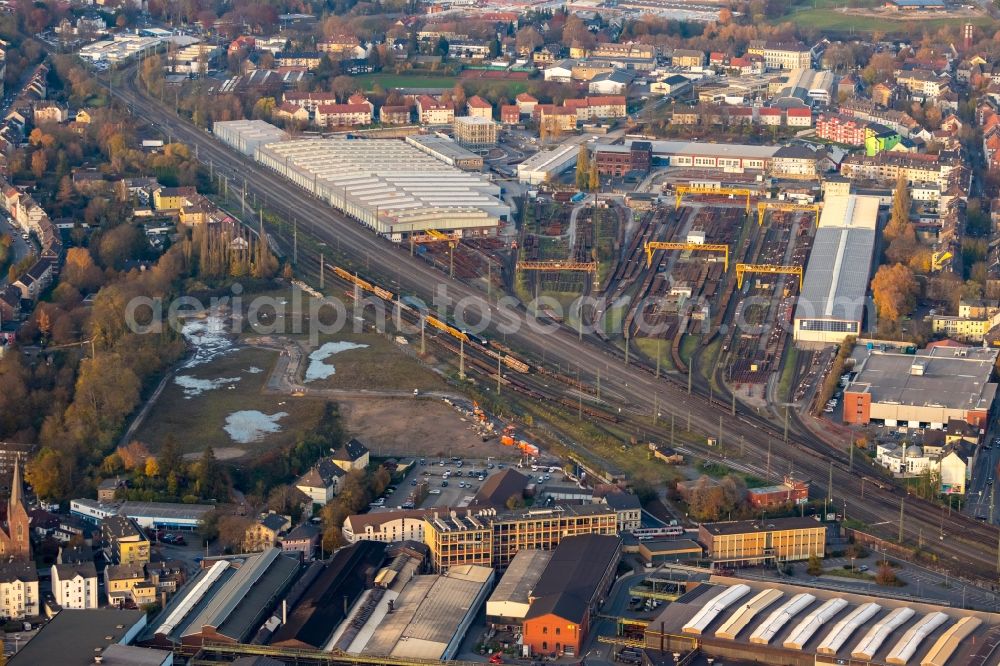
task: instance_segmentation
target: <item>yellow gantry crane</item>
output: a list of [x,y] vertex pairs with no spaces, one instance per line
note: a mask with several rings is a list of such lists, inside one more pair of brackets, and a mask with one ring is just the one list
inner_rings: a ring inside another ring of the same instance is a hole
[[686,194],[699,195],[717,195],[715,194],[738,196],[745,196],[746,200],[746,213],[749,214],[751,210],[751,205],[750,201],[752,197],[759,197],[761,194],[758,190],[746,188],[718,187],[713,185],[709,185],[691,184],[693,185],[679,185],[674,188],[675,194],[675,208],[679,208],[684,195]]
[[570,261],[551,260],[547,261],[518,261],[515,268],[519,271],[569,271],[593,273],[597,272],[597,262],[580,262]]
[[694,251],[719,252],[724,253],[725,270],[728,271],[729,251],[729,246],[724,244],[712,244],[669,242],[654,241],[645,243],[645,249],[647,260],[647,268],[651,267],[653,252],[657,250],[671,250]]
[[746,273],[783,274],[798,275],[799,289],[801,293],[803,278],[803,270],[801,266],[790,266],[763,264],[747,264],[737,263],[735,267],[738,288],[742,288],[743,278]]
[[412,242],[418,244],[422,244],[442,242],[447,242],[452,248],[458,243],[459,239],[457,236],[446,234],[436,230],[427,230],[426,234],[411,235]]
[[784,211],[812,211],[816,217],[817,225],[822,207],[822,203],[803,204],[777,200],[763,200],[757,203],[758,219],[759,225],[762,225],[765,213],[768,208]]

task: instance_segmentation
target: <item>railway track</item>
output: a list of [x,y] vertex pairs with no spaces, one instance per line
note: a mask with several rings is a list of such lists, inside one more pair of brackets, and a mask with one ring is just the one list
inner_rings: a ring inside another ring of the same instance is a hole
[[[899,512],[898,496],[883,490],[867,491],[864,499],[859,499],[861,479],[843,463],[844,454],[824,443],[800,426],[793,436],[804,443],[783,444],[781,429],[764,417],[742,408],[732,417],[727,404],[723,409],[707,402],[707,389],[699,384],[694,395],[686,394],[686,381],[668,376],[652,377],[652,370],[634,362],[624,365],[621,352],[602,343],[598,336],[588,333],[578,340],[576,333],[563,328],[544,334],[528,327],[524,310],[499,307],[490,303],[484,306],[506,322],[508,317],[522,325],[510,338],[526,362],[537,366],[544,350],[548,358],[568,368],[577,365],[601,369],[603,394],[622,396],[620,410],[625,423],[644,423],[643,431],[663,439],[665,429],[648,426],[649,415],[658,404],[666,412],[682,416],[690,410],[692,430],[714,434],[721,422],[729,436],[744,436],[747,458],[759,465],[768,450],[785,460],[802,455],[798,468],[816,480],[825,479],[829,455],[834,457],[834,493],[852,502],[850,514],[873,525],[886,520],[886,515]],[[200,149],[199,158],[234,178],[239,174],[247,174],[249,189],[258,193],[272,211],[289,219],[309,219],[312,227],[298,232],[330,246],[343,245],[344,252],[356,258],[365,257],[381,275],[397,275],[397,282],[426,297],[433,293],[430,285],[445,283],[456,296],[484,303],[483,294],[468,285],[447,278],[421,262],[411,260],[403,248],[396,248],[307,192],[215,142],[210,135],[180,119],[137,90],[129,72],[135,73],[134,67],[126,71],[125,83],[114,88],[114,96],[160,131]],[[957,539],[934,543],[932,549],[949,562],[962,555],[962,564],[952,569],[996,580],[997,529],[963,516],[952,516],[950,534],[963,533],[962,540],[969,540],[969,548],[956,547]],[[930,504],[915,499],[907,504],[907,516],[913,518],[903,523],[906,542],[916,544],[920,529],[932,534],[940,518]],[[872,531],[891,538],[894,530],[878,527]]]

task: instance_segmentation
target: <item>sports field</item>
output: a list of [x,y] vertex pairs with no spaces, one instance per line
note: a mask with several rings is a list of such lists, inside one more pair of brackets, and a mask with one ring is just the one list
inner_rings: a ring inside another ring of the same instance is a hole
[[354,77],[366,90],[370,90],[377,83],[387,90],[394,88],[453,88],[458,78],[457,76],[418,74],[398,74],[391,72],[378,72],[380,73],[365,74]]
[[789,13],[771,21],[775,24],[791,22],[801,27],[821,30],[863,33],[882,32],[887,34],[932,31],[945,26],[969,23],[982,27],[996,25],[995,21],[978,10],[968,10],[944,12],[895,13],[878,10],[882,3],[874,0],[864,0],[860,6],[851,7],[843,0],[807,0],[792,7]]

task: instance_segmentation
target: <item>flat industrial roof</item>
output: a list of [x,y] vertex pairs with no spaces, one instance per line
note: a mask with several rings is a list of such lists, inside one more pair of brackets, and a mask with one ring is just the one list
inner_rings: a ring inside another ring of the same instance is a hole
[[483,159],[478,155],[466,149],[454,141],[444,137],[432,134],[421,135],[408,135],[404,141],[412,145],[417,144],[435,153],[438,153],[446,158],[454,160],[468,160]]
[[[848,663],[852,660],[872,664],[910,664],[933,663],[957,666],[964,664],[997,664],[1000,656],[992,653],[996,644],[1000,614],[957,609],[938,605],[765,581],[713,576],[708,584],[700,584],[671,604],[649,624],[646,641],[652,647],[658,644],[661,627],[664,634],[695,638],[702,642],[704,654],[713,655],[712,647],[745,649],[747,660],[783,663],[802,660],[809,655],[820,655],[831,663]],[[953,652],[938,653],[936,662],[927,661],[937,642],[965,618],[970,618],[974,628],[963,640],[952,640]],[[875,604],[868,617],[854,624],[840,623],[867,604]],[[729,605],[719,604],[722,595],[728,592],[732,598]],[[715,633],[724,627],[736,635],[731,637]],[[754,604],[768,590],[774,590],[767,599]],[[741,623],[736,621],[740,615],[750,616],[749,622]],[[826,639],[835,634],[842,639],[829,644]],[[881,624],[891,617],[899,618],[898,623]],[[897,652],[908,644],[913,652]],[[895,650],[894,662],[887,661]],[[695,625],[699,630],[684,630]],[[926,622],[936,618],[939,624]],[[865,651],[869,656],[858,656]]]
[[794,530],[816,528],[826,528],[823,524],[811,518],[794,517],[774,518],[768,519],[763,522],[756,520],[731,521],[711,523],[704,523],[700,526],[713,535],[726,535],[766,531]]
[[257,148],[256,159],[302,186],[308,187],[321,196],[339,197],[346,195],[352,206],[361,206],[383,222],[394,224],[410,222],[415,212],[451,219],[482,217],[479,223],[466,226],[488,226],[496,223],[498,217],[509,214],[509,206],[499,199],[500,187],[484,176],[455,168],[403,141],[392,139],[354,139],[339,136],[326,139],[301,139],[269,144]]
[[512,602],[525,604],[529,603],[529,597],[552,557],[554,551],[533,549],[523,549],[518,552],[512,560],[489,599],[488,603]]
[[181,637],[202,633],[205,626],[211,626],[219,633],[242,643],[258,626],[262,615],[270,610],[267,606],[291,585],[299,570],[298,560],[284,555],[279,548],[272,548],[262,553],[213,561],[212,566],[204,569],[175,595],[147,631],[147,639],[159,633],[178,643]]
[[382,620],[361,653],[371,655],[387,655],[399,658],[441,659],[475,600],[481,597],[482,589],[492,581],[493,568],[473,565],[450,567],[443,575],[416,576],[409,581],[396,599],[393,612]]
[[796,319],[827,319],[849,321],[862,321],[876,237],[879,198],[870,196],[847,195],[830,197],[826,200],[807,265],[802,291],[795,314]]
[[[676,141],[655,141],[648,141],[652,147],[653,155],[661,156],[687,155],[701,157],[716,157],[750,159],[770,159],[783,146],[777,145],[762,145]],[[597,150],[604,152],[627,152],[631,150],[632,140],[628,140],[621,144],[598,144]]]
[[[916,355],[890,351],[870,350],[858,344],[854,350],[857,374],[847,390],[856,393],[866,393],[872,396],[873,403],[942,407],[969,410],[985,410],[991,406],[997,394],[997,384],[990,381],[999,350],[988,348],[967,348],[937,347],[919,350]],[[920,366],[922,374],[914,374],[914,366]]]
[[55,664],[70,666],[77,664],[94,664],[95,649],[103,649],[118,642],[139,623],[144,622],[145,612],[141,610],[124,610],[102,609],[74,610],[68,609],[60,612],[14,655],[9,658],[9,663],[16,666],[24,665]]

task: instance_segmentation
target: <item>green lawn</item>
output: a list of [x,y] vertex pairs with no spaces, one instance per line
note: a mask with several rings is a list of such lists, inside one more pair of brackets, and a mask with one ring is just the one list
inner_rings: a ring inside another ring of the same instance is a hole
[[367,90],[371,90],[376,83],[380,84],[384,89],[401,88],[441,88],[452,89],[458,80],[457,76],[414,74],[397,74],[390,72],[382,72],[378,73],[367,74],[354,77]]
[[[900,20],[887,16],[872,16],[842,11],[846,3],[842,0],[812,0],[792,8],[789,13],[771,21],[774,24],[791,22],[801,27],[822,30],[868,33],[878,31],[889,33],[911,33],[917,31],[934,31],[941,27],[969,22],[977,26],[995,25],[993,19],[987,16],[967,17],[962,16]],[[882,3],[869,0],[860,4],[872,8]]]

